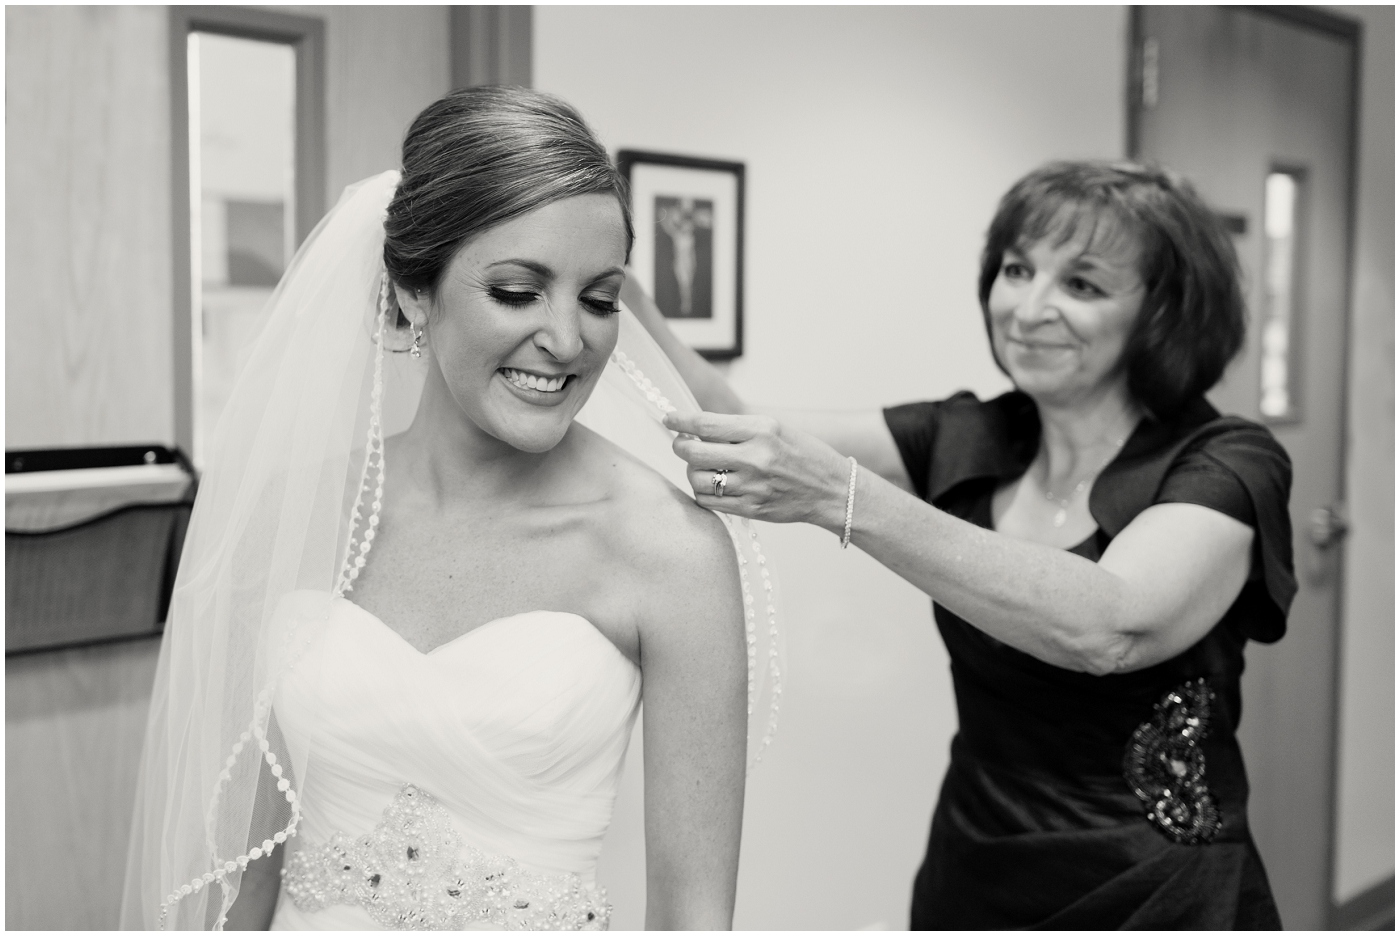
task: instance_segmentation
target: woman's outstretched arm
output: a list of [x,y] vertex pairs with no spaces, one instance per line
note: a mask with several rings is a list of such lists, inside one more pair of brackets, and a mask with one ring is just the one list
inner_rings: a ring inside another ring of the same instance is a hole
[[[1250,567],[1253,528],[1220,512],[1193,504],[1158,504],[1142,512],[1113,540],[1097,564],[1062,549],[1002,535],[949,515],[863,470],[857,476],[851,542],[944,606],[1000,641],[1059,667],[1099,674],[1140,669],[1171,658],[1197,642],[1223,616],[1244,586]],[[845,522],[850,464],[818,439],[795,432],[766,417],[736,417],[704,413],[691,416],[668,415],[666,425],[682,433],[673,447],[690,465],[697,502],[712,509],[770,521],[812,523],[841,536]],[[729,470],[729,493],[722,498],[707,494],[709,480],[718,467]]]
[[729,929],[732,924],[741,831],[747,744],[747,658],[744,635],[744,615],[733,548],[720,520],[666,484],[668,490],[648,515],[629,524],[630,581],[621,584],[641,597],[636,607],[642,675],[647,887],[646,929]]
[[760,406],[750,407],[730,386],[722,373],[677,337],[652,299],[629,271],[620,298],[632,311],[673,363],[704,411],[729,414],[762,413],[779,419],[784,425],[819,438],[845,455],[856,457],[862,465],[905,490],[913,489],[897,447],[880,410],[875,409],[841,412]]

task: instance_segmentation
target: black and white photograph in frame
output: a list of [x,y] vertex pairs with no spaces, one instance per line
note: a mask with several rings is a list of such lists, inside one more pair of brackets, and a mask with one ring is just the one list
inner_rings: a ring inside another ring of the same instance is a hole
[[636,236],[630,259],[631,268],[679,337],[707,359],[729,359],[741,355],[743,334],[742,301],[744,163],[629,150],[618,152],[618,167],[629,180]]

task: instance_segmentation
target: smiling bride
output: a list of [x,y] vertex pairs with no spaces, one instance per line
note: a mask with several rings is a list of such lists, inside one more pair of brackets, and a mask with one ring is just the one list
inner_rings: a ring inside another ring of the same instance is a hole
[[[303,246],[271,302],[266,325],[220,425],[187,538],[157,672],[127,877],[123,925],[152,928],[605,928],[610,907],[593,876],[639,705],[643,703],[648,927],[729,928],[733,912],[746,762],[770,738],[777,691],[771,585],[751,530],[701,508],[645,462],[650,438],[670,458],[663,414],[694,402],[618,297],[633,236],[625,185],[581,117],[557,98],[521,89],[471,89],[452,93],[420,114],[403,141],[403,168],[353,185]],[[753,712],[766,727],[745,735]]]

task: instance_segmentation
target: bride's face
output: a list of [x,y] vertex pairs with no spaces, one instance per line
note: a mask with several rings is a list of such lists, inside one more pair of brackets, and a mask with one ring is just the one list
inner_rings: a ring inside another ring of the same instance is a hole
[[460,249],[445,271],[435,296],[430,301],[399,291],[400,305],[416,325],[425,321],[430,374],[425,394],[445,391],[477,428],[521,451],[542,452],[556,446],[591,393],[617,341],[618,294],[623,282],[627,245],[622,209],[612,195],[590,194],[553,202],[477,235]]

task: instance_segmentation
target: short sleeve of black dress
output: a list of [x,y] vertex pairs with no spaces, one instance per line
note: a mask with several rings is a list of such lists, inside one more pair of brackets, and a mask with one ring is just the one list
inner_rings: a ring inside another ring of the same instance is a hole
[[1006,468],[1008,442],[1018,428],[1017,417],[1033,411],[1024,395],[1014,393],[1006,394],[992,401],[984,402],[968,391],[961,391],[943,400],[897,405],[884,410],[884,418],[899,451],[917,497],[935,503],[938,495],[961,479],[1000,475]]
[[1169,468],[1153,502],[1197,504],[1219,511],[1255,529],[1250,575],[1237,603],[1246,605],[1238,619],[1246,625],[1246,636],[1262,642],[1273,642],[1283,637],[1287,612],[1297,588],[1292,565],[1292,535],[1288,507],[1292,465],[1285,451],[1266,429],[1248,421],[1228,417],[1218,419],[1206,427],[1179,452]]
[[937,437],[943,401],[904,404],[888,408],[884,412],[885,421],[897,446],[917,496],[926,500],[928,496],[928,483],[935,441]]

